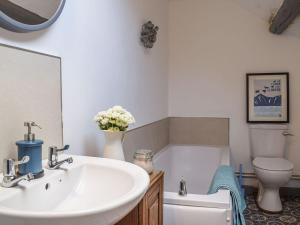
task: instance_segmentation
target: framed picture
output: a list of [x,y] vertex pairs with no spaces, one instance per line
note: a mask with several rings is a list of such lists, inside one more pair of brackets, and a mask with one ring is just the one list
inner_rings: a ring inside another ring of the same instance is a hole
[[247,74],[247,123],[289,123],[289,73],[284,72],[282,73],[251,73]]

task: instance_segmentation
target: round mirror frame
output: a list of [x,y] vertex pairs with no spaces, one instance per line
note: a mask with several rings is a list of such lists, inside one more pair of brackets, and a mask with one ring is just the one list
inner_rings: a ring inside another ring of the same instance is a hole
[[0,12],[0,26],[8,30],[21,33],[25,33],[30,32],[37,31],[48,28],[50,26],[57,20],[61,13],[64,7],[66,0],[61,0],[61,1],[56,11],[50,19],[43,23],[35,25],[30,25],[19,22],[6,15],[6,14],[1,11]]

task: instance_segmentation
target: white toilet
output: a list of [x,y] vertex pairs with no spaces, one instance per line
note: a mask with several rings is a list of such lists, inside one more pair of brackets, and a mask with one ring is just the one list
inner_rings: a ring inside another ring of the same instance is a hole
[[289,135],[286,125],[272,125],[260,124],[258,125],[250,125],[250,139],[252,159],[253,166],[257,177],[259,181],[259,190],[257,198],[257,205],[263,210],[270,212],[278,212],[282,211],[282,206],[279,194],[279,188],[287,183],[292,175],[293,171],[293,164],[285,158],[286,144],[286,136]]

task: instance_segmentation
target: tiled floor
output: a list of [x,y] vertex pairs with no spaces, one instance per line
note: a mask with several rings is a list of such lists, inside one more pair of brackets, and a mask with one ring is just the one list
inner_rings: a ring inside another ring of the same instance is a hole
[[247,208],[244,212],[245,217],[247,225],[300,225],[300,197],[290,198],[284,198],[282,199],[284,208],[283,212],[279,214],[271,214],[265,213],[259,210],[256,205],[254,195],[250,195],[246,197],[247,204]]

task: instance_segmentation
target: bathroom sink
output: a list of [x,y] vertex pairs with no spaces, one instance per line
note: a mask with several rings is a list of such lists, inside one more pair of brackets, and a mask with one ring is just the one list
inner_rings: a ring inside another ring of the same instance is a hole
[[[57,170],[49,170],[45,169],[45,177],[30,182],[26,181],[20,182],[18,186],[13,188],[0,188],[0,224],[7,225],[110,225],[116,223],[135,207],[142,198],[148,188],[149,182],[149,176],[144,170],[132,164],[120,161],[108,159],[79,156],[72,156],[75,161],[71,164],[66,164]],[[63,159],[64,155],[59,157]]]

